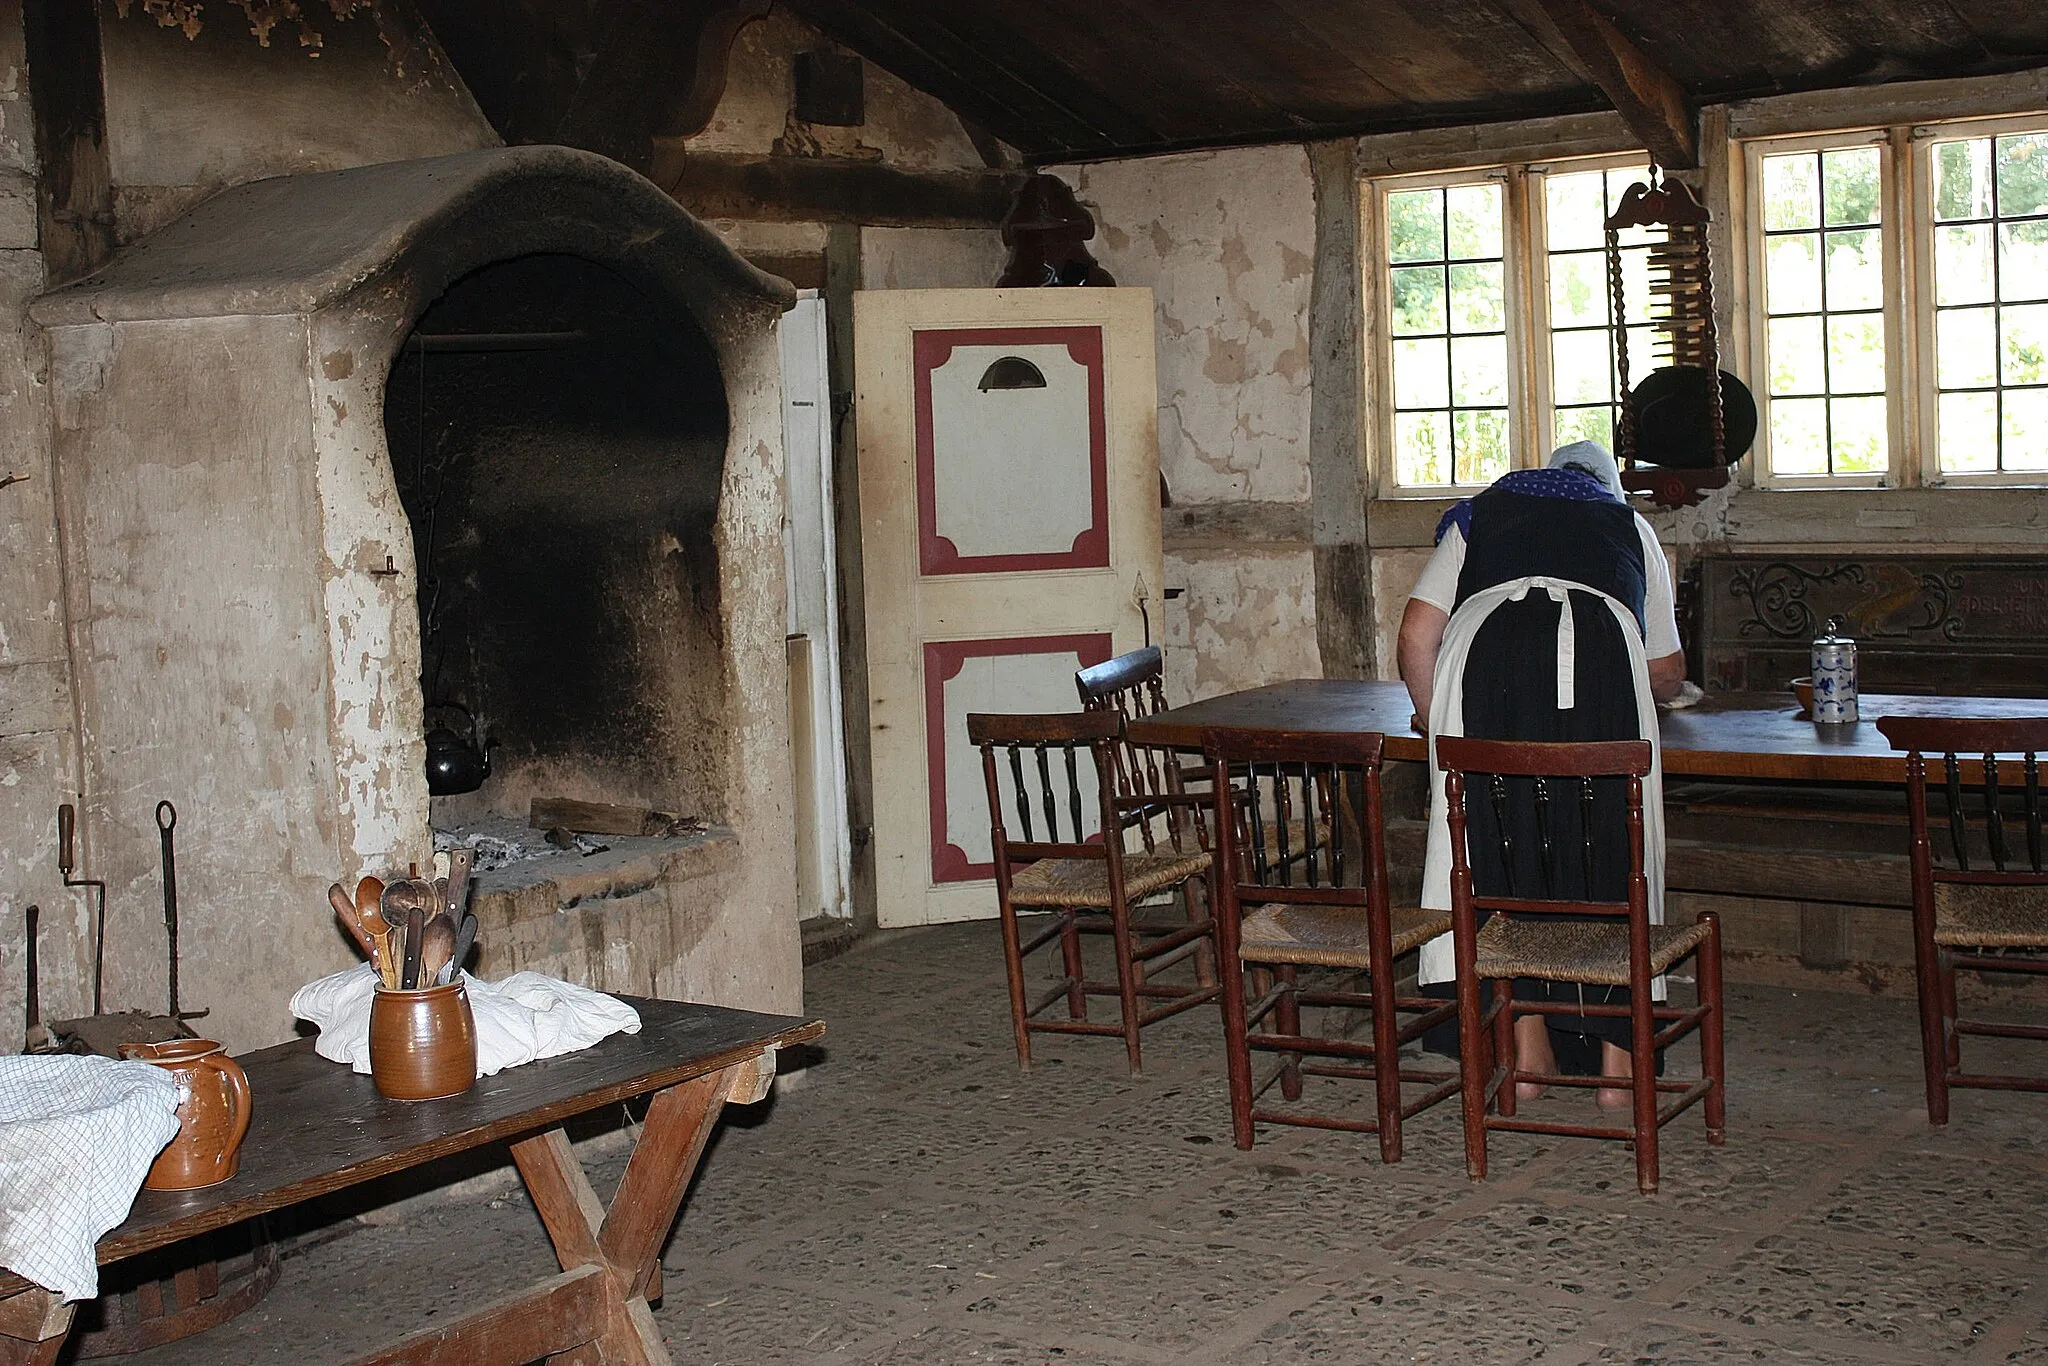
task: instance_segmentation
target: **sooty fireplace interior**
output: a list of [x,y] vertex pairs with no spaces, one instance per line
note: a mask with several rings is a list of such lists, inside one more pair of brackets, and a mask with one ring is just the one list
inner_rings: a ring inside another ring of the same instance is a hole
[[[392,366],[383,411],[396,484],[411,530],[417,577],[424,724],[447,742],[488,744],[489,774],[477,790],[434,798],[436,827],[471,825],[487,813],[524,820],[531,796],[636,803],[724,822],[725,674],[715,525],[730,422],[714,349],[688,315],[662,308],[611,270],[579,257],[546,253],[488,266],[458,281],[423,313]],[[445,788],[468,788],[475,778],[444,764]]]

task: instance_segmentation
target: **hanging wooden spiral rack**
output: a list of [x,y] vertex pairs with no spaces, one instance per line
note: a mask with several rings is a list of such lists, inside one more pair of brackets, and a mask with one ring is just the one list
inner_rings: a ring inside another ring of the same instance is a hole
[[[1623,467],[1622,482],[1632,492],[1645,493],[1660,507],[1696,506],[1709,490],[1730,482],[1725,455],[1726,437],[1714,314],[1707,210],[1684,183],[1664,178],[1653,163],[1648,181],[1631,185],[1603,226],[1615,343],[1619,401],[1615,449]],[[1668,366],[1700,369],[1713,379],[1705,385],[1712,464],[1706,468],[1676,468],[1637,464],[1639,415],[1631,378],[1620,233],[1636,229],[1663,229],[1663,241],[1651,244],[1648,254],[1653,312],[1646,321],[1658,335],[1653,358]]]

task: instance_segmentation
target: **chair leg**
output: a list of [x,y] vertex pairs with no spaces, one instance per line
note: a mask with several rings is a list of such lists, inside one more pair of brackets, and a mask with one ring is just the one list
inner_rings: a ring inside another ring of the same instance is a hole
[[1121,1020],[1130,1073],[1134,1076],[1141,1074],[1140,1009],[1137,988],[1139,984],[1139,963],[1137,959],[1128,908],[1122,904],[1113,904],[1111,908],[1112,928],[1116,957],[1117,983],[1122,1015]]
[[1700,1042],[1703,1075],[1710,1081],[1710,1089],[1702,1101],[1709,1146],[1722,1146],[1725,1142],[1725,1070],[1723,984],[1721,969],[1721,940],[1717,913],[1709,911],[1699,914],[1698,921],[1708,927],[1707,936],[1696,952],[1697,987],[1701,1004],[1708,1012],[1701,1025]]
[[1960,1032],[1957,1026],[1958,1017],[1956,965],[1952,951],[1938,948],[1939,976],[1942,994],[1942,1007],[1948,1072],[1953,1073],[1961,1070],[1960,1049]]
[[1516,1077],[1520,1067],[1519,1051],[1514,1038],[1513,983],[1510,978],[1491,982],[1491,990],[1497,1009],[1492,1032],[1494,1067],[1506,1069],[1497,1099],[1496,1112],[1505,1117],[1514,1117],[1517,1107]]
[[[1402,1157],[1402,1091],[1398,1036],[1399,1022],[1394,989],[1381,990],[1381,976],[1375,976],[1370,984],[1374,1052],[1373,1063],[1382,1162],[1390,1164],[1399,1163]],[[1382,975],[1391,983],[1393,975],[1390,969]]]
[[[1181,895],[1189,923],[1199,923],[1217,903],[1206,879],[1189,878],[1181,885]],[[1199,941],[1194,957],[1194,968],[1197,985],[1205,987],[1218,983],[1214,931],[1212,926],[1211,933]],[[1199,882],[1202,889],[1200,907],[1196,901],[1196,889]]]
[[1016,1047],[1021,1071],[1028,1073],[1031,1069],[1031,1056],[1024,974],[1019,927],[1015,911],[1005,896],[998,905]]
[[1485,1095],[1487,1080],[1493,1065],[1489,1044],[1490,1036],[1482,1021],[1479,984],[1462,965],[1456,983],[1460,1047],[1461,1094],[1468,1178],[1483,1181],[1487,1174]]
[[1948,1123],[1948,1097],[1947,1078],[1950,1025],[1944,1009],[1943,956],[1932,943],[1916,944],[1917,993],[1921,1025],[1926,1107],[1930,1125],[1938,1127]]
[[1657,1120],[1658,1100],[1654,1038],[1656,1029],[1650,990],[1646,979],[1631,990],[1631,1096],[1639,1191],[1645,1195],[1655,1194],[1659,1185],[1659,1132]]
[[1934,965],[1931,1007],[1934,1013],[1933,1039],[1927,1055],[1928,1104],[1930,1125],[1942,1126],[1948,1122],[1950,1106],[1950,1074],[1960,1069],[1960,1036],[1956,1028],[1955,971],[1953,957],[1947,949],[1937,946],[1933,950]]
[[1250,1151],[1254,1143],[1252,1080],[1244,981],[1245,969],[1243,963],[1226,960],[1222,968],[1220,1002],[1225,1038],[1225,1057],[1234,1144],[1239,1150]]
[[[1302,1032],[1301,1010],[1297,993],[1298,969],[1291,964],[1278,966],[1275,973],[1281,984],[1281,995],[1272,1013],[1281,1034],[1299,1037]],[[1299,1053],[1282,1054],[1280,1085],[1283,1096],[1290,1101],[1297,1101],[1302,1097],[1303,1087]]]
[[1070,1019],[1084,1022],[1088,1016],[1087,996],[1084,988],[1085,972],[1081,937],[1078,925],[1078,912],[1073,908],[1062,908],[1059,913],[1064,917],[1060,939],[1063,968],[1069,982],[1067,1001]]
[[1921,1027],[1926,1104],[1930,1126],[1944,1126],[1949,1118],[1946,1072],[1949,1053],[1947,1024],[1944,1017],[1941,954],[1933,939],[1933,917],[1926,887],[1916,879],[1916,903],[1914,911],[1914,945],[1917,993]]

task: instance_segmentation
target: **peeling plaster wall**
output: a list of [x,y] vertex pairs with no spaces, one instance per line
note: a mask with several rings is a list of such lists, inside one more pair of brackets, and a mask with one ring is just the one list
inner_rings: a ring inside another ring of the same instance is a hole
[[[21,1002],[26,996],[25,909],[35,903],[41,911],[45,1011],[65,1017],[91,1009],[85,990],[87,899],[62,888],[56,865],[56,807],[75,796],[76,742],[50,460],[46,341],[27,318],[27,304],[43,287],[44,267],[38,244],[34,178],[36,162],[19,0],[0,0],[0,478],[26,476],[0,489],[0,833],[0,1001]],[[0,1053],[20,1047],[23,1011],[0,1010]]]
[[87,799],[80,812],[86,868],[107,882],[106,998],[108,1009],[163,1009],[166,973],[154,804],[169,798],[179,812],[182,1001],[212,1009],[207,1030],[238,1049],[290,1037],[285,1001],[294,985],[353,961],[330,917],[318,914],[325,887],[337,874],[326,652],[321,625],[320,521],[305,378],[274,359],[307,355],[306,322],[292,317],[237,317],[52,327],[56,452],[77,652]]
[[[1174,701],[1322,672],[1316,643],[1313,557],[1308,531],[1310,382],[1309,309],[1315,246],[1314,192],[1307,155],[1300,146],[1280,146],[1056,168],[1095,215],[1099,230],[1090,248],[1121,284],[1150,286],[1156,299],[1160,463],[1174,506],[1164,516],[1167,585],[1188,590],[1166,609],[1168,692]],[[1211,514],[1230,516],[1231,534],[1218,536]]]
[[115,191],[116,232],[123,243],[141,237],[222,188],[269,176],[336,169],[500,145],[500,141],[423,26],[414,22],[415,46],[396,57],[369,16],[337,21],[324,5],[306,7],[324,41],[316,57],[301,48],[292,24],[281,24],[260,47],[238,7],[207,6],[199,34],[189,39],[178,29],[160,27],[136,5],[125,20],[105,5],[101,22],[109,172]]

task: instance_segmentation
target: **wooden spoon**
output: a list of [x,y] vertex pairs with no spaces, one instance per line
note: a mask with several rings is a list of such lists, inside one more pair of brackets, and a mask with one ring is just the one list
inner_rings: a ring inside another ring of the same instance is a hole
[[435,915],[426,925],[422,947],[420,985],[441,985],[441,974],[452,962],[457,936],[453,922],[444,912]]
[[374,935],[389,927],[384,922],[380,909],[380,902],[386,886],[379,878],[367,876],[360,880],[357,886],[354,901],[356,916],[366,930]]
[[360,922],[354,904],[341,884],[335,883],[330,886],[329,899],[337,919],[353,941],[371,962],[376,962],[376,947],[373,939]]

